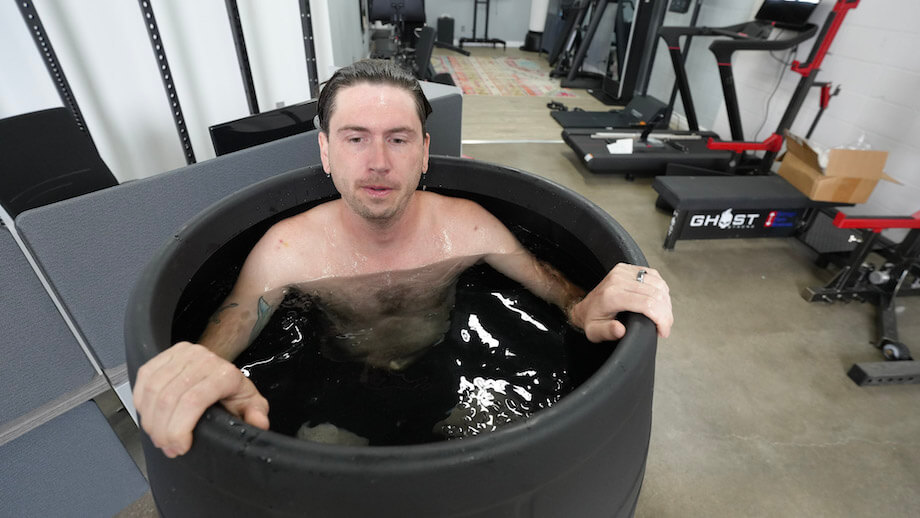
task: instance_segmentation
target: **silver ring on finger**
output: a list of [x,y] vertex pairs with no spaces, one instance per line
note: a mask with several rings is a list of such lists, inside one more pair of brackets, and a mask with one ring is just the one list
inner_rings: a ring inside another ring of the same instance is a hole
[[644,278],[645,276],[648,272],[644,269],[640,269],[637,273],[636,277],[636,281],[642,283],[644,282]]

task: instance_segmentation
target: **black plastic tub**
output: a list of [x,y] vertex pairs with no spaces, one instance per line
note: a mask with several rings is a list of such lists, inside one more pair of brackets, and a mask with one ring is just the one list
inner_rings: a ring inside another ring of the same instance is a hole
[[[188,454],[170,461],[143,436],[149,480],[158,510],[165,516],[438,517],[562,517],[583,518],[632,516],[643,478],[650,434],[656,333],[653,323],[642,316],[628,315],[626,336],[618,342],[596,346],[612,351],[599,361],[595,372],[552,407],[495,432],[459,440],[404,446],[349,447],[313,443],[245,425],[218,406],[210,408],[195,429],[193,446]],[[236,248],[241,256],[269,223],[335,196],[334,188],[319,166],[289,172],[251,186],[209,207],[180,230],[151,261],[135,288],[127,310],[126,337],[129,374],[133,384],[138,367],[172,343],[173,322],[179,303],[188,304],[203,287],[195,275],[215,252]],[[536,252],[583,286],[591,287],[618,262],[645,264],[643,255],[629,235],[608,214],[579,195],[542,178],[504,167],[456,158],[432,157],[422,188],[476,200],[499,217],[525,242],[543,241],[559,245]]]

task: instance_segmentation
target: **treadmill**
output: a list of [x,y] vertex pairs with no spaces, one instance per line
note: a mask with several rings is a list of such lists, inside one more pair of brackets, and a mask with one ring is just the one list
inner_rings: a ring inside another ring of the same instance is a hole
[[[738,50],[769,51],[790,49],[814,36],[818,26],[804,22],[818,3],[765,0],[754,21],[723,27],[662,27],[658,34],[667,44],[690,131],[667,131],[633,130],[599,131],[595,129],[568,129],[562,132],[563,139],[591,172],[599,174],[623,174],[629,176],[653,176],[667,173],[669,168],[678,168],[682,174],[734,174],[744,158],[744,151],[766,151],[774,156],[782,146],[782,130],[791,126],[791,118],[784,116],[785,128],[781,128],[764,142],[743,143],[743,134],[731,63],[732,54]],[[709,47],[717,60],[733,142],[720,142],[717,134],[699,129],[686,71],[682,61],[680,42],[680,37],[718,37]],[[828,32],[829,22],[812,50],[811,62],[820,48],[827,49],[822,43]],[[774,27],[787,29],[780,39],[768,39]],[[839,4],[853,3],[859,0],[838,0]],[[620,140],[633,140],[625,146]],[[803,87],[806,94],[812,83]],[[791,102],[786,115],[793,107]]]
[[643,128],[654,121],[658,121],[657,125],[662,128],[667,127],[670,110],[670,106],[654,97],[644,95],[640,95],[632,98],[625,108],[615,111],[552,111],[551,116],[564,128],[581,128],[608,129],[623,128],[627,129],[636,128]]

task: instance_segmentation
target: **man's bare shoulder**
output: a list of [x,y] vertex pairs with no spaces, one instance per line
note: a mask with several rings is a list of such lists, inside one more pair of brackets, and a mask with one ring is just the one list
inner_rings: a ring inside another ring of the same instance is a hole
[[504,253],[517,250],[519,245],[505,225],[491,213],[479,204],[472,200],[426,192],[429,209],[441,232],[446,232],[452,239],[454,245],[461,247],[455,252],[471,254]]
[[314,206],[307,210],[293,216],[284,219],[275,224],[270,228],[269,232],[279,237],[288,237],[293,238],[297,236],[308,236],[312,233],[321,232],[326,223],[334,216],[334,211],[337,204],[341,203],[341,199],[337,199]]
[[460,216],[464,220],[478,223],[484,220],[494,220],[494,216],[476,202],[468,199],[434,193],[429,191],[420,191],[418,194],[424,199],[429,209],[437,215],[450,220],[455,220]]
[[330,242],[325,232],[334,231],[329,223],[337,200],[319,205],[308,210],[275,223],[263,236],[252,250],[246,262],[252,262],[269,285],[278,286],[313,279],[324,275],[321,264],[324,264],[325,243]]

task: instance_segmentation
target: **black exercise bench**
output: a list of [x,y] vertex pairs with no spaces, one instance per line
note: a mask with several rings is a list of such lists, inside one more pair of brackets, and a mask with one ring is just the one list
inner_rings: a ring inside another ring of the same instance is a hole
[[657,176],[652,186],[660,194],[660,200],[675,210],[663,245],[665,249],[673,249],[678,239],[705,239],[771,237],[788,237],[797,233],[806,211],[845,204],[811,200],[780,176]]

